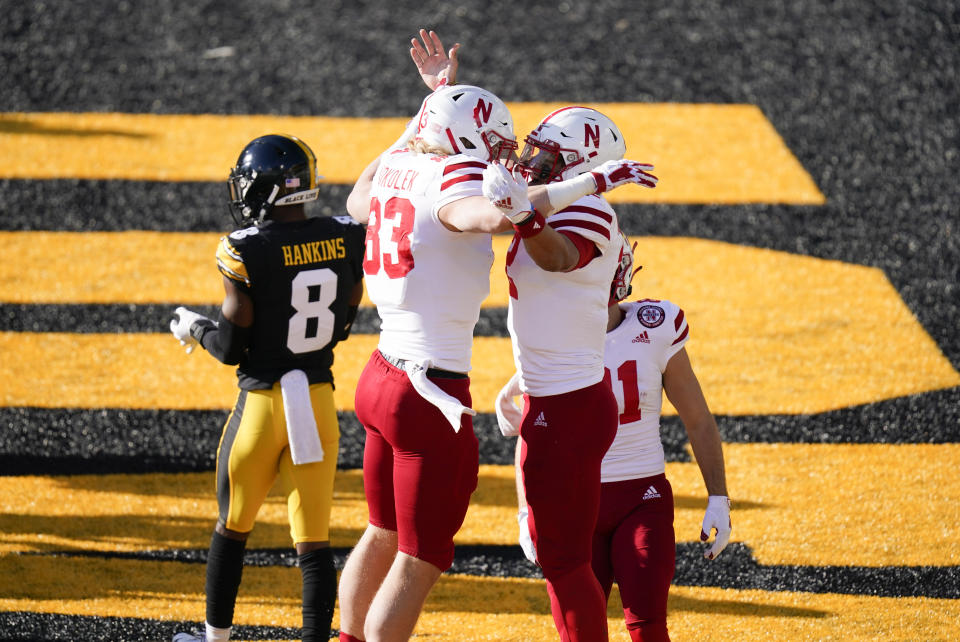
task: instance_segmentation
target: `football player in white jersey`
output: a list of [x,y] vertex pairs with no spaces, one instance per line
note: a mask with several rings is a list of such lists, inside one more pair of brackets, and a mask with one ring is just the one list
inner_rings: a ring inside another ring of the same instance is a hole
[[[489,273],[493,258],[491,233],[510,230],[512,221],[482,193],[483,172],[491,164],[516,160],[512,120],[506,106],[490,92],[470,85],[455,85],[446,55],[423,61],[413,55],[423,80],[432,91],[400,140],[367,167],[348,198],[348,212],[367,226],[367,251],[364,268],[368,291],[382,321],[379,344],[358,382],[355,405],[358,418],[365,427],[364,482],[371,522],[349,557],[340,581],[341,640],[405,640],[410,636],[432,586],[453,561],[453,538],[463,521],[478,472],[478,441],[473,433],[469,377],[472,337],[482,301],[489,293]],[[553,210],[545,189],[528,195],[545,213]],[[426,47],[433,42],[421,31]]]
[[440,574],[453,563],[453,537],[462,524],[478,477],[478,441],[473,431],[469,377],[473,332],[482,302],[489,293],[489,274],[493,259],[491,233],[509,226],[499,210],[481,195],[482,173],[490,161],[512,154],[517,147],[510,113],[498,97],[476,86],[443,87],[429,95],[402,140],[375,160],[358,180],[348,200],[348,212],[367,226],[364,272],[369,296],[382,320],[379,343],[359,379],[355,396],[356,415],[366,430],[363,471],[370,523],[346,562],[340,581],[341,641],[409,639],[427,597]]
[[[674,505],[671,486],[665,475],[665,459],[659,431],[663,391],[676,408],[683,423],[709,495],[699,538],[705,542],[714,529],[717,537],[704,553],[706,559],[715,559],[729,542],[731,527],[721,440],[714,418],[706,402],[684,346],[689,336],[684,311],[671,301],[647,299],[617,304],[629,295],[633,265],[632,248],[624,236],[620,263],[610,290],[604,362],[604,384],[612,388],[620,417],[616,435],[602,462],[599,517],[593,535],[592,569],[608,599],[614,580],[618,581],[628,632],[634,642],[667,641],[667,595],[675,569]],[[505,435],[517,434],[521,412],[512,399],[520,394],[519,377],[515,375],[498,396],[498,420]],[[531,536],[518,456],[517,461],[520,543],[528,559],[535,563],[540,556]]]
[[[601,193],[630,182],[653,188],[658,180],[648,172],[653,167],[623,159],[626,149],[621,132],[609,118],[594,109],[572,106],[549,113],[526,139],[526,148],[511,173],[507,164],[493,162],[483,171],[483,192],[508,218],[516,231],[506,259],[510,295],[508,321],[515,361],[526,402],[521,432],[523,481],[529,506],[529,524],[546,580],[554,621],[562,640],[573,642],[601,642],[607,639],[606,605],[602,589],[590,568],[592,535],[599,501],[601,459],[617,432],[616,403],[609,387],[603,384],[603,352],[608,284],[620,256],[618,218]],[[443,71],[435,76],[452,82],[456,69],[456,46],[446,55],[437,34],[420,30],[423,46],[414,39],[411,55],[429,86],[424,68],[432,64]]]

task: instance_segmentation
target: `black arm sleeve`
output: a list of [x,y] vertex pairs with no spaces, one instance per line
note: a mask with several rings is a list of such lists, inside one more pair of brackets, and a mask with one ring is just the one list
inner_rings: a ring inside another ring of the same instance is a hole
[[218,360],[227,365],[234,365],[239,364],[248,344],[252,328],[237,326],[225,318],[221,310],[217,323],[207,320],[198,321],[193,323],[190,330],[193,337],[212,355]]

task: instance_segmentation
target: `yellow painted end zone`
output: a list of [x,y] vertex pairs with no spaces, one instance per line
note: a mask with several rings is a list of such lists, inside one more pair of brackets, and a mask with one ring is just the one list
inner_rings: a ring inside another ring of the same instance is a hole
[[[960,515],[956,500],[960,491],[960,444],[724,444],[728,486],[732,502],[732,541],[748,544],[759,563],[766,565],[895,567],[900,566],[955,566],[960,564],[960,542],[951,531]],[[28,476],[0,477],[0,553],[66,551],[134,551],[202,548],[207,542],[217,511],[213,472],[187,474]],[[455,540],[460,545],[507,545],[516,543],[516,495],[513,466],[483,465],[466,519]],[[675,529],[678,542],[698,542],[707,493],[697,463],[667,463],[667,475],[673,487],[676,510]],[[366,527],[368,517],[361,470],[342,470],[337,472],[331,527],[332,546],[352,546]],[[286,504],[277,484],[260,511],[250,548],[278,548],[291,545]],[[865,533],[884,532],[884,537],[865,546]],[[209,430],[216,435],[222,426],[210,425]],[[924,462],[922,475],[917,473],[917,461]]]
[[[355,118],[249,115],[170,115],[107,113],[3,113],[0,122],[0,178],[37,179],[73,178],[166,181],[223,181],[244,145],[255,137],[270,133],[298,135],[315,151],[324,182],[352,184],[370,160],[395,141],[405,126],[406,118]],[[627,157],[655,165],[660,182],[654,191],[630,185],[610,193],[611,202],[702,203],[783,203],[818,206],[826,199],[761,111],[752,105],[606,103],[589,104],[614,118],[628,143]],[[519,140],[543,117],[561,103],[510,103]]]
[[[814,413],[960,385],[960,377],[879,269],[699,239],[637,237],[636,263],[645,267],[634,279],[634,298],[671,299],[685,310],[692,333],[687,348],[712,410],[720,414]],[[0,373],[8,383],[0,393],[2,404],[50,407],[215,408],[233,405],[233,372],[201,352],[187,358],[166,331],[169,318],[156,319],[157,335],[0,334]],[[195,305],[220,303],[223,288],[213,262],[217,235],[144,232],[104,233],[13,233],[0,233],[0,242],[10,260],[0,262],[0,303],[158,303]],[[478,338],[474,345],[473,392],[477,410],[489,411],[499,387],[512,375],[513,364],[508,337]],[[353,408],[352,390],[363,364],[376,344],[376,336],[358,334],[337,349],[338,407]],[[508,303],[502,261],[509,238],[496,236],[490,296],[485,305],[503,307]],[[173,376],[197,377],[194,386],[177,386]],[[224,382],[220,394],[210,391],[211,382]],[[144,354],[152,355],[150,370],[141,367]],[[180,393],[183,388],[198,391],[194,396]]]

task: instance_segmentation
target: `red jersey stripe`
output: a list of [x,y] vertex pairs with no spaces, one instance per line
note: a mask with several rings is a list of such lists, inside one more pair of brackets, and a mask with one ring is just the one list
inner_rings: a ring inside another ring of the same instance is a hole
[[470,161],[457,163],[445,166],[442,174],[445,176],[449,173],[465,169],[476,169],[483,170],[488,166],[483,162],[478,160],[476,161]]
[[559,220],[550,219],[547,224],[556,229],[562,227],[570,227],[579,228],[592,231],[603,236],[607,239],[611,238],[610,229],[606,226],[588,221],[576,220]]
[[482,181],[482,174],[465,174],[460,176],[446,180],[441,185],[441,191],[442,191],[458,183],[469,181]]
[[674,322],[675,326],[675,330],[679,330],[683,322],[684,318],[684,313],[682,309],[680,309],[676,318]]
[[599,217],[608,223],[613,222],[613,216],[610,214],[602,210],[582,205],[576,205],[565,208],[556,214],[575,213],[582,213]]
[[689,330],[689,326],[687,326],[676,340],[673,341],[671,345],[674,345],[684,340],[687,335]]

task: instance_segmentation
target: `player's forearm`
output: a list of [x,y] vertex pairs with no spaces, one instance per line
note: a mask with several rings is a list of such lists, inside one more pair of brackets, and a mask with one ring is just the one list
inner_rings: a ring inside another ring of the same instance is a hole
[[545,217],[564,209],[583,197],[596,192],[596,183],[590,172],[571,179],[546,185],[531,186],[528,190],[528,197],[535,208]]
[[709,495],[728,495],[725,477],[725,467],[722,449],[722,442],[715,421],[711,415],[694,422],[687,427],[688,438]]
[[518,503],[518,508],[521,510],[527,507],[527,501],[526,503],[521,464],[521,439],[519,436],[516,441],[515,454],[515,478]]
[[249,342],[251,328],[236,325],[225,318],[221,312],[217,324],[207,319],[193,323],[190,332],[200,345],[219,361],[227,365],[238,365]]

